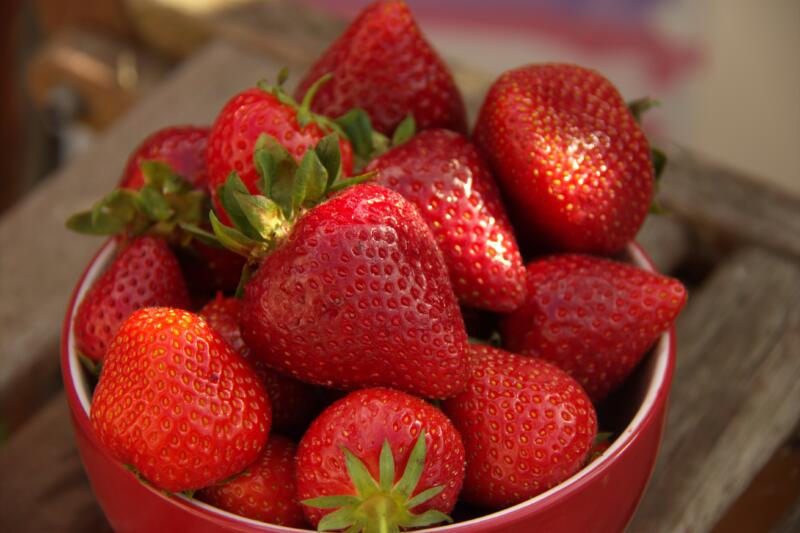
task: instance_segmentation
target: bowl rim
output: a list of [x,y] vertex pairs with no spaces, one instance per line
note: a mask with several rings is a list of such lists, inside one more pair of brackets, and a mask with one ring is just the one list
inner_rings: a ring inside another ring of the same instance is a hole
[[[611,466],[652,422],[660,404],[666,402],[674,371],[676,351],[675,330],[673,325],[658,340],[650,356],[655,359],[653,373],[641,404],[624,430],[597,459],[554,487],[528,500],[506,508],[462,522],[420,530],[432,533],[450,533],[472,528],[489,521],[495,526],[517,522],[527,515],[550,507],[604,474]],[[73,420],[104,455],[124,472],[132,473],[111,456],[95,436],[90,424],[88,383],[75,346],[73,322],[75,311],[93,282],[102,271],[115,250],[115,239],[108,239],[98,250],[85,269],[72,292],[62,326],[60,362],[65,389]],[[144,489],[192,514],[214,522],[233,522],[237,525],[269,532],[306,533],[313,531],[265,523],[228,512],[181,494],[168,495],[146,484],[140,484]],[[626,249],[636,266],[656,273],[655,264],[638,242],[631,240]]]

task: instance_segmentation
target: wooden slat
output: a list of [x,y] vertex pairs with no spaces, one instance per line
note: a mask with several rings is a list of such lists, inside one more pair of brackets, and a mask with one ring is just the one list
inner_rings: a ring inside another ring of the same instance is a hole
[[103,533],[111,530],[94,498],[84,472],[74,443],[66,399],[63,393],[36,414],[35,418],[0,449],[0,470],[2,477],[0,484],[0,530],[17,533],[62,532]]
[[655,474],[630,530],[634,532],[701,532],[709,530],[791,432],[800,417],[800,359],[797,355],[800,337],[800,266],[759,249],[748,249],[738,253],[723,264],[699,291],[690,295],[690,303],[678,323],[679,358],[674,380],[665,435]]
[[59,380],[57,361],[60,327],[69,296],[83,268],[100,244],[100,240],[72,234],[63,227],[68,214],[88,207],[104,192],[113,187],[130,152],[145,135],[158,128],[171,124],[194,123],[210,123],[225,101],[236,92],[255,83],[259,74],[275,74],[276,67],[261,57],[219,42],[184,65],[103,136],[86,156],[50,178],[0,219],[0,338],[4,341],[0,354],[0,421],[13,428],[28,416],[44,399],[55,391]]

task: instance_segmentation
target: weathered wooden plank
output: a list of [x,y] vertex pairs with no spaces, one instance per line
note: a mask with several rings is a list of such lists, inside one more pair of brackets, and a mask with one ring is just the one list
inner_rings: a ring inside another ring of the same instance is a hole
[[648,216],[638,234],[636,238],[650,256],[660,272],[669,273],[673,272],[690,252],[692,242],[688,228],[673,216]]
[[668,149],[669,163],[660,187],[660,200],[675,215],[697,226],[718,231],[735,240],[749,242],[800,259],[800,198],[768,186],[763,181],[711,162],[682,147],[671,145]]
[[223,103],[237,91],[251,85],[262,75],[275,75],[276,67],[263,58],[227,44],[217,42],[181,67],[104,135],[86,156],[50,178],[0,219],[0,338],[4,341],[0,354],[0,420],[13,428],[55,390],[59,379],[57,363],[59,330],[70,293],[82,269],[100,244],[100,240],[72,234],[64,228],[64,221],[71,212],[89,207],[98,196],[115,184],[128,154],[147,133],[169,124],[210,123]]
[[780,444],[790,435],[800,416],[800,323],[800,266],[763,250],[750,248],[738,253],[723,264],[700,290],[690,296],[690,303],[678,323],[678,359],[664,440],[653,479],[630,529],[634,532],[707,532],[748,484]]
[[0,486],[0,530],[10,532],[86,532],[99,533],[111,530],[95,500],[84,472],[73,439],[66,399],[63,393],[54,399],[28,424],[0,449],[0,471],[2,475]]

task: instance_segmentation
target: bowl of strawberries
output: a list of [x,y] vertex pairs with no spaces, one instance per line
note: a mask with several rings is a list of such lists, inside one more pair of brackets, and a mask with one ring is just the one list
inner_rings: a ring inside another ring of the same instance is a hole
[[109,236],[77,284],[65,318],[61,363],[78,449],[98,502],[116,531],[332,531],[389,533],[408,530],[476,532],[622,531],[635,510],[655,463],[675,359],[674,321],[685,303],[686,291],[679,281],[659,274],[634,238],[649,210],[664,157],[651,148],[637,121],[648,100],[627,105],[612,84],[597,72],[571,64],[526,65],[503,74],[491,87],[470,135],[461,95],[444,63],[424,38],[404,2],[385,0],[368,6],[308,71],[292,94],[284,88],[286,74],[232,96],[211,126],[168,127],[149,135],[130,155],[117,188],[66,223],[73,231]]

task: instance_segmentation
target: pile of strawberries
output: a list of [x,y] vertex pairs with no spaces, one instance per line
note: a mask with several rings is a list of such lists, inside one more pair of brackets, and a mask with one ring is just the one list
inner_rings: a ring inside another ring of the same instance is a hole
[[529,65],[505,73],[491,86],[472,135],[468,137],[464,105],[450,72],[419,31],[407,7],[398,0],[369,5],[308,72],[293,97],[282,88],[286,76],[233,96],[210,127],[170,127],[150,135],[131,156],[118,188],[67,224],[81,232],[116,236],[117,256],[80,303],[73,326],[81,357],[98,377],[91,404],[91,426],[112,455],[157,489],[185,493],[230,512],[272,523],[323,530],[394,531],[447,522],[458,501],[480,514],[522,502],[562,482],[588,464],[598,433],[597,405],[622,384],[683,307],[687,293],[678,281],[634,267],[618,259],[648,213],[662,159],[649,145],[637,122],[646,100],[629,109],[611,83],[594,71],[571,65]]

